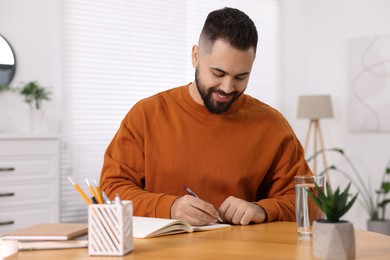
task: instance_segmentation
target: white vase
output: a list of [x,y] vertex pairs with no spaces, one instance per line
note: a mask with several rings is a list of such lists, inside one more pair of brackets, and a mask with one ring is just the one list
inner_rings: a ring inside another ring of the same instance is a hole
[[318,258],[325,259],[338,259],[342,260],[353,259],[355,258],[355,235],[353,226],[352,222],[344,221],[336,223],[330,223],[322,221],[315,221],[313,227],[313,255]]
[[381,233],[390,236],[390,220],[368,220],[367,223],[367,230],[369,231]]
[[41,109],[31,109],[30,112],[30,129],[32,133],[42,133],[46,132],[46,124],[45,111]]

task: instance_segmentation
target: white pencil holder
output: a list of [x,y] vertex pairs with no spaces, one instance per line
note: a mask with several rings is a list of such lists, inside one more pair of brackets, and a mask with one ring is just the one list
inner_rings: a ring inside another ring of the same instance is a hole
[[133,250],[133,229],[132,224],[133,212],[132,201],[122,201],[122,205],[108,204],[93,204],[89,205],[88,214],[88,251],[89,255],[101,255],[122,256]]

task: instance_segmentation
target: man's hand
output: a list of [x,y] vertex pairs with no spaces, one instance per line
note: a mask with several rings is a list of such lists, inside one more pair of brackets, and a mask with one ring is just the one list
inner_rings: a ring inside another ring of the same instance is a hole
[[231,196],[223,202],[218,210],[221,216],[226,222],[234,224],[248,225],[251,222],[257,223],[261,223],[265,220],[266,216],[264,209],[257,205],[253,203]]
[[174,219],[186,220],[188,222],[192,225],[196,226],[197,225],[205,225],[211,223],[217,223],[218,212],[213,205],[206,202],[198,198],[188,195],[179,198],[175,200],[171,208],[171,218]]

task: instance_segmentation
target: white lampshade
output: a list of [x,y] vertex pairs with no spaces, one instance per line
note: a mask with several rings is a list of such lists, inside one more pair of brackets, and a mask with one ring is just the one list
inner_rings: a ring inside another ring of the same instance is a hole
[[320,119],[321,118],[332,118],[333,116],[332,106],[331,99],[330,95],[306,95],[304,96],[299,96],[298,105],[298,118]]

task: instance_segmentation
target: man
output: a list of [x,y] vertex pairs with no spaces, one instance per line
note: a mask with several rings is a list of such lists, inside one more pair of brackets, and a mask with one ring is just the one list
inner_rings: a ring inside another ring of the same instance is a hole
[[[303,149],[286,120],[279,112],[265,104],[243,93],[246,89],[255,57],[258,37],[255,25],[245,13],[233,8],[225,8],[210,13],[206,20],[197,45],[192,48],[192,63],[195,69],[195,81],[187,85],[171,89],[140,101],[131,109],[122,122],[118,131],[106,151],[100,182],[103,189],[112,199],[117,192],[122,199],[133,200],[134,215],[179,219],[187,220],[191,225],[200,225],[217,222],[219,217],[228,223],[245,225],[267,221],[295,221],[295,210],[293,176],[310,174],[310,170],[304,158]],[[199,197],[187,195],[183,187],[189,186]]]

